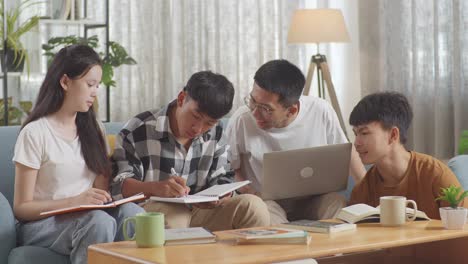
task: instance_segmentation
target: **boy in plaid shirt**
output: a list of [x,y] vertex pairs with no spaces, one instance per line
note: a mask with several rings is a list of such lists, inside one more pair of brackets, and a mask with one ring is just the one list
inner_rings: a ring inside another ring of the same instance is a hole
[[[143,191],[147,196],[176,197],[196,193],[213,185],[233,182],[234,176],[227,158],[227,146],[222,127],[218,121],[231,110],[234,91],[232,84],[222,75],[205,70],[192,75],[184,89],[179,93],[176,99],[161,109],[143,112],[128,121],[117,137],[113,160],[115,175],[113,182],[113,194],[117,197],[127,197]],[[269,214],[266,206],[260,198],[249,194],[233,196],[230,194],[215,202],[195,204],[191,207],[181,204],[154,202],[148,202],[143,205],[146,211],[164,212],[167,226],[173,228],[203,226],[211,231],[269,225]],[[177,174],[171,173],[172,167]]]

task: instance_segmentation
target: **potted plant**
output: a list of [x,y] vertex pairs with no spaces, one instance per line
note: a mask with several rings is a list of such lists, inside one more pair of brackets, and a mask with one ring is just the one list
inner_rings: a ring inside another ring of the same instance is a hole
[[468,191],[463,192],[461,187],[456,187],[452,185],[446,188],[441,188],[441,192],[439,196],[436,200],[441,201],[446,201],[449,205],[449,207],[443,207],[439,208],[441,219],[443,224],[446,229],[463,229],[466,222],[468,210],[467,208],[457,206],[468,196]]
[[[30,6],[41,3],[42,2],[31,2],[31,0],[26,0],[6,12],[6,17],[4,17],[4,1],[0,1],[0,19],[2,22],[0,29],[0,35],[4,37],[4,28],[3,23],[6,23],[7,30],[6,39],[6,52],[7,56],[6,67],[7,71],[23,71],[25,61],[29,73],[29,57],[23,45],[20,40],[21,36],[32,29],[39,23],[39,16],[33,16],[27,19],[20,25],[18,20],[22,12]],[[1,49],[5,49],[3,40],[0,45]]]
[[[99,53],[103,59],[103,68],[102,83],[107,86],[115,86],[115,82],[113,79],[114,69],[124,64],[129,65],[137,64],[133,58],[129,56],[125,48],[118,43],[113,41],[109,41],[109,54],[103,57],[104,54],[101,52]],[[45,52],[44,55],[48,57],[48,63],[52,60],[56,53],[59,49],[69,45],[76,44],[84,44],[89,46],[95,49],[99,47],[99,41],[97,36],[92,36],[88,38],[84,38],[71,35],[72,36],[60,37],[56,37],[49,39],[47,44],[43,44],[42,47]]]

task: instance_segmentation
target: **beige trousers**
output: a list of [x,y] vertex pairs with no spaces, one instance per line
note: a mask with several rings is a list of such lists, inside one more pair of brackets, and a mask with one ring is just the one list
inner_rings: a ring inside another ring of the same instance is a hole
[[270,200],[266,201],[270,215],[271,226],[273,225],[301,219],[310,219],[314,220],[321,219],[330,219],[335,217],[340,210],[342,208],[346,206],[346,200],[344,196],[334,192],[326,194],[306,197],[285,199],[276,201]]
[[222,203],[221,205],[212,209],[202,209],[194,207],[193,210],[183,204],[156,202],[149,202],[141,206],[148,212],[160,212],[164,213],[165,217],[166,228],[203,227],[211,231],[215,231],[260,226],[266,226],[270,225],[270,215],[267,207],[263,200],[255,195],[245,194],[235,196]]

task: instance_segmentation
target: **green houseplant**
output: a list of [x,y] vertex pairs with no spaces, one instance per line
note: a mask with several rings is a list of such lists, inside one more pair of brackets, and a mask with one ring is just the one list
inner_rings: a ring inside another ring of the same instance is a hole
[[462,188],[451,185],[452,186],[450,186],[446,188],[441,188],[441,192],[439,196],[436,200],[441,201],[446,201],[452,209],[457,209],[459,204],[463,201],[465,197],[468,197],[468,191],[466,191],[462,192]]
[[468,130],[463,130],[465,131],[462,131],[459,141],[458,152],[459,155],[468,154]]
[[[103,68],[102,83],[107,86],[115,86],[115,81],[113,80],[114,72],[114,68],[118,67],[124,64],[129,65],[133,65],[137,63],[133,58],[129,56],[125,48],[118,43],[113,41],[109,41],[109,53],[106,57],[101,51],[100,54],[103,59]],[[89,46],[95,49],[99,47],[99,41],[97,36],[92,36],[88,38],[84,38],[73,35],[63,37],[56,37],[49,39],[47,44],[43,44],[42,47],[45,52],[44,54],[48,59],[49,63],[55,55],[59,49],[69,45],[76,44],[84,44]]]
[[468,196],[468,191],[463,191],[461,187],[457,187],[452,185],[445,188],[441,188],[441,193],[436,199],[436,201],[444,201],[448,203],[450,207],[443,207],[439,208],[441,219],[443,224],[446,229],[463,229],[464,225],[465,225],[468,212],[468,209],[463,207],[459,207],[460,203]]
[[[22,122],[22,118],[24,114],[29,114],[32,108],[32,102],[30,101],[20,101],[18,107],[14,106],[12,106],[12,97],[8,97],[7,101],[8,107],[8,125],[20,125]],[[4,99],[0,99],[0,126],[3,126],[5,124],[4,115],[5,110],[4,105]]]
[[[22,12],[33,5],[39,4],[42,2],[31,2],[31,0],[22,1],[22,2],[13,8],[7,10],[5,18],[4,15],[4,1],[0,1],[0,19],[2,22],[0,29],[0,35],[4,37],[4,28],[3,23],[6,23],[7,29],[6,39],[7,47],[6,46],[7,59],[6,63],[8,71],[23,71],[25,61],[29,73],[29,57],[23,45],[20,40],[20,37],[37,26],[39,20],[39,16],[33,16],[25,20],[23,23],[19,24],[19,18]],[[3,42],[0,45],[2,52],[5,47]]]

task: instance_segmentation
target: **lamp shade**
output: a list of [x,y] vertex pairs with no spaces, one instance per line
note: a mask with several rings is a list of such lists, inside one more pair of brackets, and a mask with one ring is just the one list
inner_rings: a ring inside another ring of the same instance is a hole
[[288,43],[316,43],[339,42],[349,42],[349,37],[343,15],[339,9],[303,9],[301,10],[296,10],[293,16],[288,34]]

